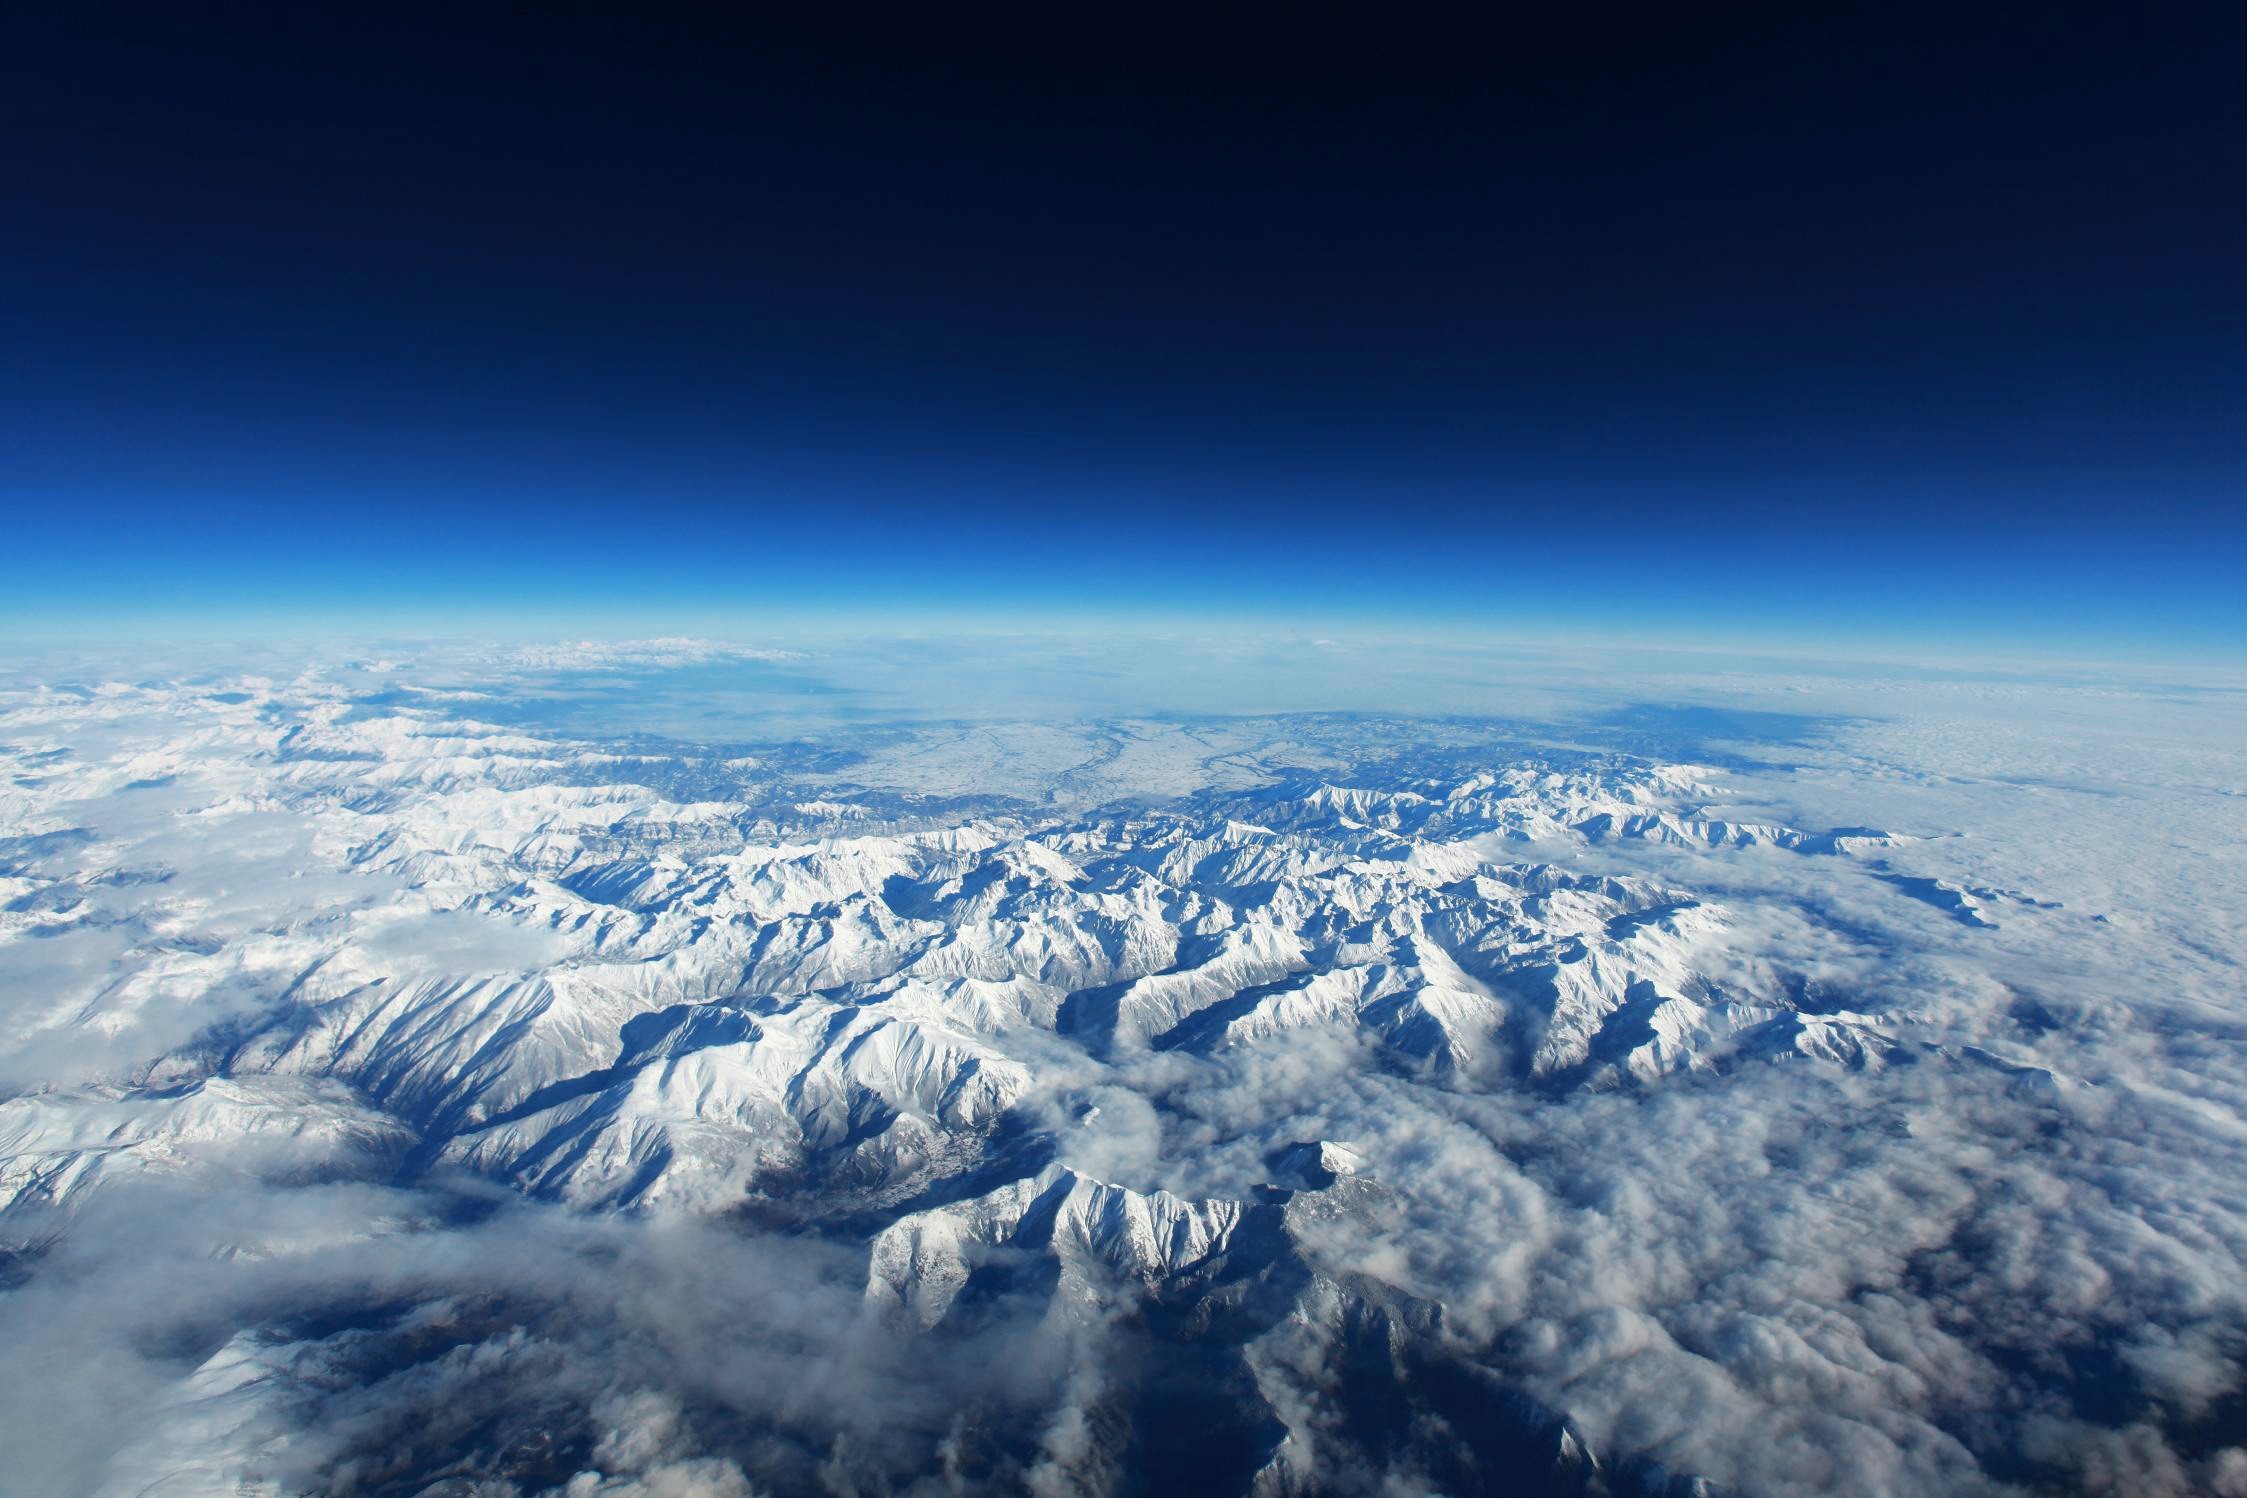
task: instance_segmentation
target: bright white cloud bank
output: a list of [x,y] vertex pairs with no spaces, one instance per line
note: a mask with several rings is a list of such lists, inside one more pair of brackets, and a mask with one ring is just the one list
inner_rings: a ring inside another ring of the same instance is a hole
[[662,640],[493,657],[229,676],[21,674],[0,703],[0,1338],[18,1375],[0,1395],[0,1436],[22,1491],[728,1493],[756,1491],[1235,1491],[2246,1492],[2247,936],[2247,698],[2234,691],[2083,681],[1681,678],[1616,684],[1605,706],[1545,720],[1361,716],[897,723],[710,746],[540,728],[508,671],[634,673],[805,657]]

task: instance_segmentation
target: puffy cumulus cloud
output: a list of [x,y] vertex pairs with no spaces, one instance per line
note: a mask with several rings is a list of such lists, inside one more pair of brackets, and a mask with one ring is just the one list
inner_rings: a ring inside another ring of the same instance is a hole
[[[366,688],[331,670],[15,692],[1,701],[0,1159],[0,1341],[19,1370],[0,1399],[0,1439],[26,1492],[449,1491],[667,1494],[1100,1490],[1184,1479],[1272,1493],[1708,1483],[1728,1492],[2247,1492],[2240,1418],[2247,1321],[2247,1008],[2238,980],[2247,736],[2230,701],[2114,687],[1818,686],[1852,721],[1752,754],[1632,727],[1718,768],[1660,772],[1595,720],[1547,752],[1525,725],[1308,723],[886,730],[865,756],[780,744],[752,755],[763,801],[696,764],[469,722],[413,695],[409,659]],[[916,1271],[949,1278],[941,1324],[913,1331],[867,1294],[870,1239],[911,1217]],[[639,670],[704,660],[699,642],[654,641],[514,661],[519,669]],[[1068,811],[1087,762],[1185,800]],[[989,776],[1048,787],[994,812],[949,803],[1002,751]],[[1988,891],[1976,923],[1913,890]],[[1343,1181],[1315,1179],[1322,1140],[1363,1162]]]
[[606,1398],[596,1403],[589,1414],[604,1430],[592,1450],[592,1467],[573,1476],[563,1489],[570,1498],[594,1498],[598,1495],[618,1495],[622,1498],[747,1498],[751,1490],[739,1467],[726,1459],[696,1455],[678,1403],[665,1395],[647,1390],[627,1396]]

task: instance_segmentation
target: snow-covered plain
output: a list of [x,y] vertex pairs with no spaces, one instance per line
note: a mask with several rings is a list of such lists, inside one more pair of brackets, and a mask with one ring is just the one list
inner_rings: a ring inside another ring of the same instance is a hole
[[[1414,713],[883,712],[878,691],[832,722],[763,717],[817,653],[666,640],[143,671],[22,667],[0,693],[0,1433],[9,1492],[1348,1492],[2247,1492],[2247,869],[2247,695],[2234,686],[1989,675],[1643,675],[1595,701],[1547,670],[1499,717],[1487,683]],[[696,736],[693,701],[734,670],[754,697]]]

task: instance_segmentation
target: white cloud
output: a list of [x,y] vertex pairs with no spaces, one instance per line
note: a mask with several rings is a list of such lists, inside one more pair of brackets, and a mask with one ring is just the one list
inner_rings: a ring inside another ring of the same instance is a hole
[[686,637],[666,637],[634,640],[582,640],[518,647],[504,652],[499,659],[505,665],[521,669],[599,671],[666,669],[725,660],[777,662],[804,659],[800,652]]

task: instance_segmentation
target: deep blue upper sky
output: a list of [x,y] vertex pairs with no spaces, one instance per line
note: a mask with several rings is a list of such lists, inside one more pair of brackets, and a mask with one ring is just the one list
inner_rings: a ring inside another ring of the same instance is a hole
[[1385,6],[1190,11],[828,4],[730,14],[310,7],[57,8],[11,21],[3,71],[9,209],[0,218],[0,496],[12,515],[0,626],[25,633],[257,620],[703,622],[778,613],[1021,618],[1142,612],[1688,635],[2231,651],[2247,641],[2237,582],[2247,558],[2247,107],[2227,8]]

